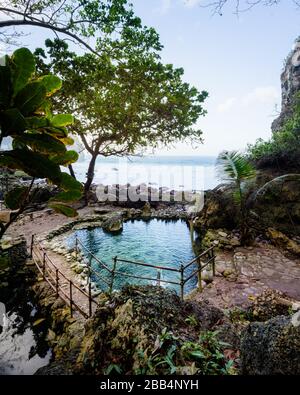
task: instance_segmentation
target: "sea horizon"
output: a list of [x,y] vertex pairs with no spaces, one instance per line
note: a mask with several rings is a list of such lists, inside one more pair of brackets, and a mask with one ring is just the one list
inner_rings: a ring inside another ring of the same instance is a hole
[[[96,162],[95,173],[93,184],[111,185],[116,184],[124,185],[128,183],[132,185],[147,184],[154,187],[166,187],[171,189],[188,190],[206,190],[216,187],[219,183],[215,173],[216,156],[184,155],[147,155],[143,156],[135,156],[122,158],[114,157],[99,157]],[[84,158],[80,158],[78,162],[74,164],[74,169],[77,177],[80,181],[84,182],[88,166],[89,160],[86,156]]]

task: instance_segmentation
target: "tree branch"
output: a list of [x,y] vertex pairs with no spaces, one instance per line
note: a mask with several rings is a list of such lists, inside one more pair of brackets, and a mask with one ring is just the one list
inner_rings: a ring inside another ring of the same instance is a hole
[[[90,51],[96,55],[99,56],[98,52],[93,49],[93,48],[77,35],[72,33],[64,28],[57,27],[53,25],[50,25],[45,22],[34,20],[9,20],[5,21],[0,21],[0,28],[15,26],[19,26],[24,25],[35,26],[51,30],[55,32],[58,32],[68,36],[76,40],[76,41],[84,46]],[[0,9],[0,11],[2,10],[4,9]]]

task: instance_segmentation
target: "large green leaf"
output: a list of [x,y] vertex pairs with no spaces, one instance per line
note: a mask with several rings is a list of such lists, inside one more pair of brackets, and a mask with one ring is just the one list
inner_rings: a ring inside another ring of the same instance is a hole
[[20,208],[26,198],[28,192],[28,188],[19,186],[20,187],[17,187],[5,194],[5,204],[8,208],[12,210],[16,210]]
[[52,197],[51,201],[62,202],[73,202],[80,199],[82,196],[82,192],[79,190],[74,190],[76,189],[65,192],[62,192],[58,194],[53,198]]
[[62,154],[66,152],[65,145],[58,140],[46,134],[34,133],[25,133],[17,139],[22,143],[28,146],[34,150],[40,153],[45,154],[61,153]]
[[61,155],[56,155],[52,157],[51,158],[51,159],[53,162],[62,166],[67,166],[77,161],[79,156],[77,152],[72,150],[70,151],[68,151]]
[[50,96],[62,87],[62,82],[59,77],[58,77],[54,75],[47,75],[42,77],[41,77],[37,80],[40,81],[45,86],[47,94],[47,96]]
[[78,190],[81,191],[82,189],[82,184],[67,173],[63,172],[61,174],[61,180],[60,184],[61,188],[65,190],[66,191],[74,190]]
[[26,122],[24,117],[21,113],[17,108],[12,108],[2,112],[0,116],[0,122],[1,130],[4,136],[21,134],[26,128]]
[[13,54],[11,59],[12,65],[13,87],[14,97],[26,85],[32,76],[35,70],[35,60],[33,54],[26,48],[21,48],[16,50]]
[[61,182],[61,172],[59,166],[51,161],[50,159],[45,156],[31,151],[19,149],[15,149],[13,150],[0,152],[0,163],[4,166],[10,167],[14,169],[22,170],[29,175],[36,178],[46,178],[52,181],[53,183],[58,184]]
[[0,88],[1,86],[0,93],[0,107],[2,106],[6,106],[9,104],[11,91],[11,81],[10,68],[7,66],[0,66]]
[[53,116],[51,120],[51,124],[55,127],[60,127],[67,126],[73,123],[74,121],[74,117],[70,114],[59,114],[54,116]]
[[49,207],[53,209],[57,212],[62,214],[68,217],[75,217],[78,215],[77,211],[70,207],[66,205],[59,203],[51,203],[50,202]]
[[33,82],[28,84],[21,90],[20,90],[15,99],[15,106],[19,108],[24,116],[30,115],[36,111],[43,103],[46,98],[46,89],[41,82]]
[[49,121],[46,117],[42,116],[36,116],[32,117],[26,117],[26,121],[27,129],[37,129],[44,128],[49,126]]

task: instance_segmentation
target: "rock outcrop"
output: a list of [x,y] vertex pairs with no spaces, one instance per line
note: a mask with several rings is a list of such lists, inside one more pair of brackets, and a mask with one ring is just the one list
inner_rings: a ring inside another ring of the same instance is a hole
[[294,48],[287,58],[285,66],[281,76],[282,102],[281,108],[281,112],[279,117],[273,121],[272,127],[272,131],[275,132],[279,130],[284,124],[287,119],[291,116],[293,107],[295,103],[296,96],[300,89],[300,38],[298,38],[295,43]]
[[242,336],[241,349],[242,373],[248,375],[300,375],[300,365],[299,361],[300,353],[300,329],[299,312],[292,317],[280,316],[272,319],[264,323],[260,322],[256,322],[249,325]]

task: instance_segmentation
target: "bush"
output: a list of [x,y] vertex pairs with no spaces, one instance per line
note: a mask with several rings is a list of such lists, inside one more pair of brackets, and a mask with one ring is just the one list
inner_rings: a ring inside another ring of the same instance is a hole
[[295,107],[293,115],[285,124],[281,129],[273,134],[270,140],[266,141],[262,139],[258,139],[254,145],[248,145],[248,154],[251,160],[255,163],[258,168],[276,167],[280,170],[291,170],[289,169],[298,170],[300,167],[300,106],[299,104]]

